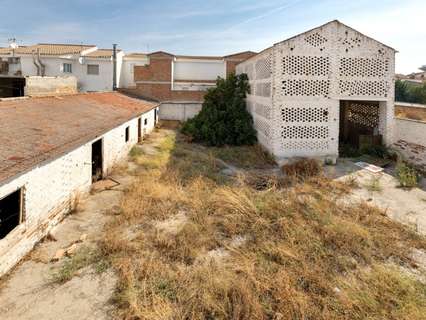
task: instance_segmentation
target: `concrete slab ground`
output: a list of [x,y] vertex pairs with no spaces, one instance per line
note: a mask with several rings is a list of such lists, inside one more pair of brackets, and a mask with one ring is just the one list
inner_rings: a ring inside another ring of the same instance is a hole
[[391,168],[380,173],[373,173],[365,169],[358,168],[352,161],[345,159],[339,159],[336,166],[325,166],[327,176],[337,179],[344,179],[355,178],[360,187],[354,189],[350,197],[349,201],[367,201],[385,210],[389,217],[412,227],[420,233],[426,234],[426,192],[422,187],[418,188],[407,189],[399,187],[398,180],[392,175],[393,169]]

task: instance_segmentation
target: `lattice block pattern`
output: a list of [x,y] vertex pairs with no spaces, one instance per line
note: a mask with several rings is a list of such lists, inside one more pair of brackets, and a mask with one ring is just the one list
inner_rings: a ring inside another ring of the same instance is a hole
[[357,102],[353,102],[349,105],[348,116],[348,121],[357,124],[367,126],[373,128],[378,127],[379,123],[379,106],[376,104],[372,104]]
[[[255,126],[259,133],[259,142],[269,146],[273,154],[280,158],[286,158],[296,156],[329,156],[334,157],[338,155],[339,122],[339,100],[360,100],[362,105],[365,101],[381,100],[378,120],[372,114],[363,114],[363,108],[374,109],[373,113],[377,113],[377,106],[362,106],[361,111],[353,110],[350,120],[376,126],[379,122],[378,132],[383,135],[385,141],[390,141],[391,133],[393,129],[393,102],[394,50],[337,22],[333,22],[274,45],[260,54],[240,64],[236,70],[249,73],[252,90],[250,97],[252,114],[255,120]],[[268,124],[271,136],[267,138],[263,132],[268,132],[263,124],[257,120],[262,120]],[[266,82],[271,83],[265,87]],[[271,64],[265,59],[270,59]]]
[[329,94],[330,84],[330,80],[315,80],[297,79],[291,80],[293,79],[290,79],[282,81],[282,89],[283,89],[282,93],[286,96],[306,96],[327,97]]
[[328,40],[327,38],[323,36],[318,32],[315,32],[305,36],[305,41],[309,44],[314,47],[320,47],[324,45]]
[[326,140],[316,140],[302,141],[298,140],[300,141],[282,141],[281,145],[283,149],[288,150],[296,151],[301,150],[322,151],[327,151],[329,148],[329,142]]
[[282,67],[283,75],[322,76],[328,76],[330,71],[330,57],[314,56],[284,56],[282,59]]
[[265,83],[257,83],[256,86],[255,95],[257,96],[270,97],[271,95],[271,83],[269,82]]
[[364,80],[340,80],[339,82],[340,94],[350,96],[375,96],[386,97],[389,90],[389,85],[387,81],[383,80],[374,81]]
[[259,119],[261,118],[255,117],[254,121],[254,125],[255,125],[257,131],[262,133],[263,135],[267,137],[271,137],[271,131],[270,124],[266,121]]
[[357,77],[383,77],[388,74],[389,70],[389,59],[371,58],[349,57],[344,57],[340,59],[340,76],[344,76],[346,77],[350,76]]
[[268,55],[266,57],[259,60],[255,62],[256,78],[257,80],[266,79],[270,78],[271,76],[272,71],[271,66],[271,57],[272,56]]
[[329,126],[315,126],[299,125],[297,126],[282,126],[281,137],[284,139],[327,139],[329,136]]
[[338,39],[339,43],[346,48],[346,52],[347,51],[356,47],[361,47],[363,41],[361,37],[362,36],[354,36],[356,35],[350,36],[347,32],[344,37]]
[[260,103],[256,103],[255,106],[255,113],[267,119],[272,119],[272,109],[271,105],[265,105]]
[[300,123],[323,122],[329,122],[329,112],[327,107],[320,107],[302,108],[286,107],[282,107],[281,110],[281,117],[283,122],[288,123],[296,122]]

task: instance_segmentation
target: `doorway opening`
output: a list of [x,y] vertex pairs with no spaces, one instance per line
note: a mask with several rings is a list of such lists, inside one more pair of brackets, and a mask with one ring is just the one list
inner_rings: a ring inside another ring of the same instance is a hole
[[95,182],[102,179],[103,177],[103,144],[102,139],[100,139],[93,143],[92,144],[92,182]]
[[340,117],[339,140],[339,149],[351,148],[355,150],[361,150],[367,147],[382,144],[382,137],[379,133],[379,102],[375,101],[356,101],[342,100],[340,103]]
[[8,195],[0,200],[0,239],[2,239],[8,235],[11,231],[21,223],[22,217],[22,189],[18,189],[18,190]]
[[142,119],[140,118],[138,118],[138,142],[139,144],[142,140]]

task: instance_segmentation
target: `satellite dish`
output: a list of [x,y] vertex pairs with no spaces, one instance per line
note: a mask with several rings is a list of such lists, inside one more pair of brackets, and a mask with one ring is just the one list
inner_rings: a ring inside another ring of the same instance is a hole
[[78,59],[79,63],[83,65],[85,62],[85,61],[84,57],[80,56]]

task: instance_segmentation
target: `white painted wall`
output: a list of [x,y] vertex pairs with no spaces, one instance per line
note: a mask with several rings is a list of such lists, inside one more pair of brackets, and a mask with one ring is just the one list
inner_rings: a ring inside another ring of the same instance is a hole
[[[45,64],[45,76],[67,76],[71,75],[76,77],[78,81],[78,86],[79,90],[84,92],[89,91],[112,91],[113,67],[112,59],[107,59],[84,57],[84,64],[80,64],[78,60],[79,56],[75,55],[68,58],[51,57],[47,56],[41,58],[42,63]],[[32,56],[26,55],[22,55],[20,68],[23,76],[33,76],[37,75],[37,69],[33,62]],[[122,61],[124,53],[121,51],[117,53],[117,85],[120,86],[122,67]],[[87,64],[99,64],[99,75],[87,75]],[[72,63],[72,74],[63,72],[63,63]]]
[[218,76],[225,78],[226,74],[226,62],[223,60],[182,60],[176,59],[173,64],[174,64],[174,74],[173,78],[176,80],[216,80]]
[[[24,190],[24,221],[4,238],[0,240],[0,276],[8,271],[42,239],[64,216],[70,210],[73,199],[79,193],[83,194],[88,192],[91,186],[91,144],[103,137],[103,150],[104,154],[103,165],[104,175],[108,174],[116,163],[126,157],[129,151],[137,142],[138,118],[135,118],[111,130],[99,137],[54,160],[48,161],[31,170],[0,186],[0,199],[21,188]],[[146,133],[152,132],[154,125],[154,109],[142,115],[142,127]],[[130,129],[129,141],[125,143],[125,129],[128,125]],[[144,125],[144,118],[148,119],[148,125]]]
[[125,88],[131,88],[136,86],[136,83],[134,81],[134,67],[137,66],[143,66],[148,64],[150,59],[146,58],[145,59],[139,58],[130,58],[124,57],[123,61],[122,59],[122,64],[120,80],[120,87]]
[[403,140],[407,142],[417,144],[426,147],[426,122],[416,120],[397,118],[395,120],[396,124],[395,131],[395,142],[400,141],[398,140]]
[[167,102],[161,104],[160,109],[160,114],[159,112],[160,119],[165,120],[172,120],[185,121],[193,117],[199,113],[202,108],[202,103],[196,102]]

